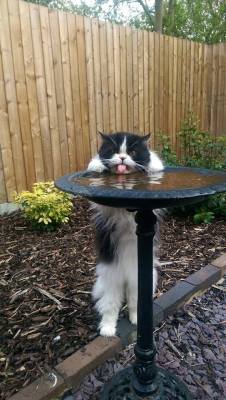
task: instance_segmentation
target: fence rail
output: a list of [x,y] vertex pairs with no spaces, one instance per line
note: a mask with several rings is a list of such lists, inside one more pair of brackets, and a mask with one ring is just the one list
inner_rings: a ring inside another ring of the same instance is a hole
[[[118,25],[50,9],[18,0],[0,0],[0,202],[13,199],[13,193],[30,187],[36,181],[53,179],[70,171],[80,170],[86,166],[91,156],[96,152],[99,139],[96,131],[106,131],[125,130],[143,133],[164,131],[170,136],[171,142],[176,149],[176,133],[189,110],[197,114],[202,128],[210,131],[215,135],[226,134],[226,43],[211,45],[202,44]],[[153,146],[156,146],[156,135],[153,135]]]

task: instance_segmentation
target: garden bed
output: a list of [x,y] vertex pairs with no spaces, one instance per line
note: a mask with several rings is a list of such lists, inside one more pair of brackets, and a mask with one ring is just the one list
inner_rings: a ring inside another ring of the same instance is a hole
[[[53,233],[39,233],[32,231],[19,212],[10,216],[1,217],[0,244],[1,248],[0,259],[0,282],[1,290],[0,305],[1,309],[0,324],[1,343],[0,348],[0,399],[6,399],[16,391],[25,386],[43,373],[48,371],[48,367],[55,365],[93,339],[97,334],[97,317],[91,304],[90,293],[95,274],[95,245],[94,232],[90,222],[90,215],[87,201],[76,198],[73,215],[69,224],[64,226]],[[226,222],[218,220],[212,224],[196,226],[190,220],[180,220],[169,216],[165,221],[161,231],[161,240],[160,257],[163,264],[160,270],[159,286],[157,296],[172,287],[178,279],[182,279],[199,269],[225,250],[225,234]]]

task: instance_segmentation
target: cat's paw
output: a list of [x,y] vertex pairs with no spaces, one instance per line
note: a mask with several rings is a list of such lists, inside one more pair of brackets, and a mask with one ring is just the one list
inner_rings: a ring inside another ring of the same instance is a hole
[[111,337],[116,335],[116,329],[114,325],[108,324],[106,324],[100,327],[100,335],[103,336],[107,337]]
[[90,172],[94,172],[101,173],[107,169],[101,161],[99,157],[100,156],[97,156],[93,158],[90,162],[87,169]]
[[137,325],[137,312],[130,312],[129,315],[129,319],[132,324]]

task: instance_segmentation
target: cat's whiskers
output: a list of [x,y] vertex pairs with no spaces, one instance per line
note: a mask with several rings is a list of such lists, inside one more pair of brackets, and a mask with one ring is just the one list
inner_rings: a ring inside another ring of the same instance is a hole
[[137,161],[133,161],[137,164],[135,165],[139,167],[138,168],[146,172],[148,172],[148,168],[141,164],[140,165]]
[[112,159],[102,159],[102,162],[106,163],[106,165],[111,166],[116,165],[110,160]]

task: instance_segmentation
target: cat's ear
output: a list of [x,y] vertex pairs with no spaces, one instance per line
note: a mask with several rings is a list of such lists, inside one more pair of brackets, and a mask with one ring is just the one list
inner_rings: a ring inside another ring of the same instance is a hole
[[102,140],[109,141],[115,145],[116,147],[117,145],[117,144],[113,138],[111,134],[106,134],[99,131],[97,132],[101,135],[102,139]]
[[143,142],[148,143],[150,139],[151,135],[151,133],[148,134],[144,136],[142,136],[142,141],[145,141]]
[[103,140],[107,138],[107,135],[102,132],[98,130],[98,134],[101,136]]

